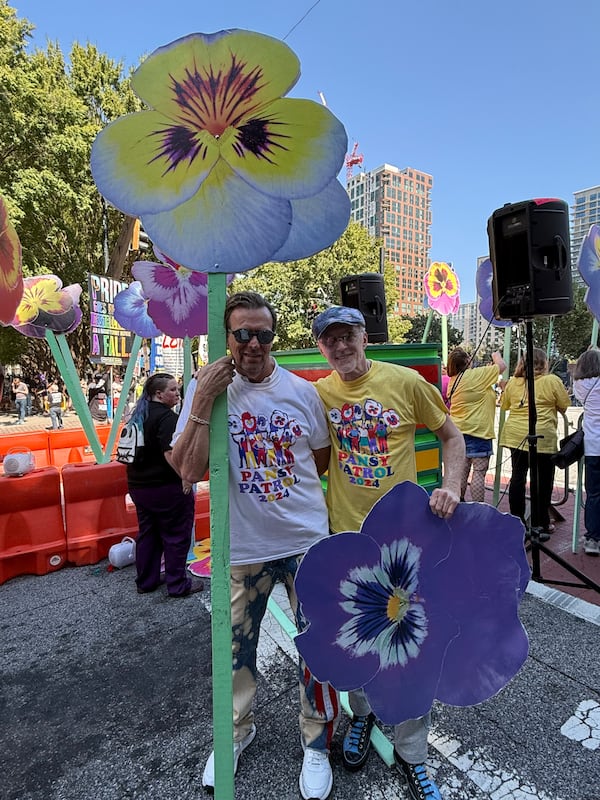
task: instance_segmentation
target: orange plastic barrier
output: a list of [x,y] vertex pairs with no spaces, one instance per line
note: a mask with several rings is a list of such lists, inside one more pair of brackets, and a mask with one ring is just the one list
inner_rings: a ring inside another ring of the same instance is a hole
[[[60,467],[68,463],[95,463],[95,457],[89,444],[85,433],[81,427],[51,431],[39,431],[9,434],[0,436],[0,460],[13,448],[28,448],[34,455],[36,468],[52,465]],[[101,445],[105,446],[110,432],[110,425],[96,426]],[[115,441],[118,441],[118,434]]]
[[16,576],[26,574],[42,575],[64,566],[68,554],[62,513],[59,471],[55,467],[49,466],[20,477],[0,477],[0,584]]
[[104,464],[65,464],[62,470],[65,508],[65,523],[68,561],[77,565],[93,564],[107,557],[109,548],[126,536],[136,537],[138,530],[137,517],[134,509],[126,504],[127,485],[126,466],[115,461]]
[[21,450],[27,448],[32,451],[35,459],[35,465],[37,469],[51,465],[52,461],[51,451],[49,438],[46,431],[35,431],[35,432],[7,434],[0,436],[0,462],[10,450],[15,449]]

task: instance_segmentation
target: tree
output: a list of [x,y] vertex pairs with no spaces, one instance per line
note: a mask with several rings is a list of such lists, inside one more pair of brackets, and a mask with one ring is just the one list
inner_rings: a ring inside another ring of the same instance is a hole
[[[421,314],[412,318],[402,317],[411,323],[411,327],[406,334],[406,341],[413,343],[421,343],[429,316],[429,314]],[[431,325],[428,334],[427,341],[434,342],[442,342],[441,316],[434,311]],[[463,335],[461,331],[448,324],[448,344],[450,348],[460,345],[463,340]]]
[[[380,246],[378,241],[370,237],[367,231],[357,223],[351,222],[345,232],[331,247],[306,259],[286,263],[270,262],[237,278],[231,286],[231,291],[251,290],[259,292],[273,304],[284,323],[278,330],[277,348],[284,349],[314,347],[315,343],[311,331],[312,318],[330,305],[341,303],[339,282],[344,276],[369,272],[379,272]],[[392,312],[396,302],[397,292],[393,267],[387,263],[384,268],[384,284],[388,317]],[[395,336],[401,336],[402,326],[397,326],[394,331]]]
[[[25,276],[46,273],[58,274],[64,285],[79,283],[83,288],[84,321],[88,318],[85,308],[87,272],[104,273],[104,262],[102,245],[103,206],[90,172],[90,150],[96,134],[110,119],[141,107],[119,65],[90,45],[73,44],[67,64],[57,44],[48,44],[45,50],[36,49],[30,54],[25,50],[33,26],[26,20],[17,18],[15,10],[4,0],[0,0],[0,172],[0,189],[6,200],[23,248],[23,268]],[[26,372],[29,366],[51,371],[55,369],[46,343],[24,337],[7,327],[0,335],[0,362],[21,364]],[[89,330],[83,323],[68,339],[79,370],[85,370],[89,348]],[[111,210],[109,214],[110,248],[118,236],[122,218],[119,212]]]

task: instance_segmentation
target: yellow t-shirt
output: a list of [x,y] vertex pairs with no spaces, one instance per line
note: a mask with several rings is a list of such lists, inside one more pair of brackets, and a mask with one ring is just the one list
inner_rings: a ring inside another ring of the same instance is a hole
[[450,399],[450,414],[458,429],[464,434],[470,435],[489,440],[494,438],[495,434],[494,429],[496,398],[496,393],[492,387],[499,380],[499,371],[497,365],[491,365],[467,370],[460,374],[451,378],[448,387],[447,394]]
[[[557,437],[558,411],[564,412],[569,407],[569,397],[561,380],[553,374],[535,376],[535,402],[537,414],[536,434],[544,437],[537,440],[537,450],[541,453],[553,453],[557,451]],[[511,377],[502,394],[501,408],[509,413],[500,435],[500,446],[524,450],[529,450],[527,439],[529,428],[528,395],[526,378]]]
[[437,388],[429,383],[413,369],[384,362],[373,361],[366,374],[353,381],[344,382],[335,371],[315,384],[327,414],[332,448],[329,466],[327,500],[330,527],[333,532],[357,531],[375,502],[393,486],[403,481],[417,482],[414,439],[416,424],[423,424],[434,432],[444,425],[448,411]]

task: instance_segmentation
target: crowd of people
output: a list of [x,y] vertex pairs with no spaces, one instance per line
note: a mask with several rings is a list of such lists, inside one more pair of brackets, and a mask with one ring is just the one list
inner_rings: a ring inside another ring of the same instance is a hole
[[[187,597],[203,588],[187,575],[186,560],[191,541],[194,513],[193,485],[204,478],[208,467],[213,403],[225,392],[228,411],[230,551],[233,707],[233,765],[237,773],[241,755],[257,736],[253,705],[257,687],[257,646],[269,596],[278,582],[284,585],[299,632],[307,626],[296,593],[293,579],[306,550],[319,539],[345,531],[358,531],[376,501],[398,482],[417,481],[414,434],[417,426],[424,425],[441,441],[443,472],[442,485],[430,492],[431,513],[448,520],[462,501],[486,502],[485,479],[493,451],[498,391],[501,409],[507,413],[498,443],[509,450],[512,470],[508,492],[510,511],[524,522],[524,532],[538,526],[541,540],[553,532],[549,512],[554,476],[552,455],[557,449],[558,413],[569,407],[569,397],[560,378],[548,373],[546,353],[535,348],[531,366],[522,356],[508,382],[503,378],[508,366],[497,352],[488,366],[473,366],[471,357],[460,347],[450,352],[441,391],[410,368],[368,358],[366,324],[360,310],[332,305],[313,320],[314,341],[331,368],[331,373],[313,384],[280,367],[271,352],[278,325],[276,309],[255,292],[239,292],[228,297],[224,318],[229,354],[201,368],[190,383],[181,406],[181,381],[167,373],[156,373],[129,388],[126,417],[143,431],[143,445],[127,468],[128,488],[136,507],[139,524],[136,553],[138,593],[152,593],[164,582],[170,597]],[[300,735],[304,753],[298,785],[304,800],[327,800],[334,785],[329,750],[340,719],[340,700],[335,688],[318,682],[301,658],[299,663]],[[574,395],[584,408],[586,488],[585,554],[600,555],[600,351],[593,348],[581,356],[575,368]],[[412,798],[441,799],[439,789],[426,770],[430,714],[394,726],[394,760]],[[343,737],[342,760],[348,771],[360,770],[368,760],[374,716],[365,693],[359,689],[349,693],[352,716]],[[121,379],[96,372],[82,382],[94,420],[110,414],[124,388]],[[533,370],[537,416],[536,432],[539,502],[531,520],[526,515],[527,474],[530,469],[528,370]],[[357,481],[345,467],[350,452],[365,447],[372,468],[385,463],[378,481]],[[62,427],[63,388],[54,380],[45,387],[52,427]],[[19,423],[27,411],[28,385],[16,375],[12,383]],[[209,754],[201,782],[210,792],[215,784],[214,753]],[[327,472],[327,490],[324,494],[320,476]],[[391,413],[398,424],[387,424]]]

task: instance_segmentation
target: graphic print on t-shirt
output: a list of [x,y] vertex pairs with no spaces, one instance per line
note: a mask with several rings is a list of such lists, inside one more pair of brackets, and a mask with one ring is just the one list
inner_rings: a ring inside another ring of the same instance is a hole
[[393,409],[384,409],[380,403],[372,399],[366,399],[363,405],[346,403],[340,408],[331,408],[328,413],[329,419],[335,431],[339,444],[338,467],[348,478],[349,483],[358,484],[366,487],[379,488],[380,480],[393,474],[389,455],[388,436],[391,430],[400,426],[400,415]]
[[295,442],[304,434],[301,425],[283,411],[275,409],[269,414],[254,414],[245,410],[241,415],[228,414],[228,426],[230,435],[237,447],[238,452],[239,486],[240,493],[256,494],[261,502],[277,501],[289,496],[291,487],[300,482],[294,470],[295,459],[293,449]]

